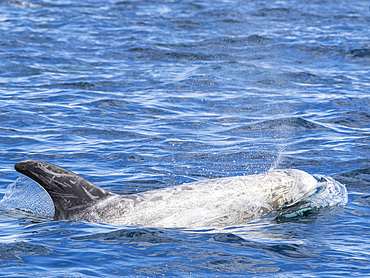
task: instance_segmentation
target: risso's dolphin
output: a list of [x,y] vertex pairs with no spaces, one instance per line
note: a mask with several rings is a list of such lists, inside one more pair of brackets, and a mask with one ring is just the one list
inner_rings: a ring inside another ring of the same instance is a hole
[[185,184],[178,186],[141,193],[128,195],[118,195],[103,189],[86,180],[77,174],[58,166],[46,162],[30,160],[20,162],[14,165],[16,170],[34,180],[46,190],[53,200],[56,220],[76,220],[144,227],[177,227],[199,229],[221,227],[242,224],[288,204],[293,204],[315,192],[318,187],[318,182],[312,175],[300,170],[271,170],[261,174],[214,179]]

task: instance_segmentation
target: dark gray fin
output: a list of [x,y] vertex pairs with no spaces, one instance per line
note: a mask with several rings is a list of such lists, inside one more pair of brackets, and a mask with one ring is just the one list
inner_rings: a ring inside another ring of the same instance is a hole
[[57,220],[68,219],[76,219],[75,216],[79,214],[96,203],[100,200],[116,194],[114,194],[99,187],[70,171],[58,166],[46,162],[40,161],[29,160],[27,161],[22,161],[15,164],[15,169],[19,172],[27,176],[35,181],[45,189],[51,197],[53,201],[55,209],[55,214],[54,218]]

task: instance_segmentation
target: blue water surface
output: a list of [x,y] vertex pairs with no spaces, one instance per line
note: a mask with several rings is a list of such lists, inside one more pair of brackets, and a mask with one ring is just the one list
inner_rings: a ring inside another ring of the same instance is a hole
[[70,169],[103,188],[122,194],[147,191],[205,179],[257,173],[272,168],[297,168],[311,173],[329,176],[346,185],[349,195],[348,204],[303,217],[280,222],[268,217],[225,229],[201,231],[128,227],[73,221],[56,221],[13,209],[1,209],[0,214],[0,277],[7,277],[115,277],[125,276],[140,277],[171,276],[194,277],[367,277],[370,272],[369,230],[370,226],[370,108],[370,2],[360,0],[226,1],[134,1],[0,0],[0,198],[4,197],[6,190],[20,175],[12,168],[17,161],[28,159],[44,160]]

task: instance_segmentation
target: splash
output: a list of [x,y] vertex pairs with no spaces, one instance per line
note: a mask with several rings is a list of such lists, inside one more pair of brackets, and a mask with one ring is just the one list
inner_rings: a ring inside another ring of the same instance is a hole
[[277,156],[273,164],[270,169],[271,170],[275,170],[279,168],[279,165],[281,165],[284,158],[284,152],[286,148],[286,143],[280,142],[278,143],[277,152]]
[[34,181],[23,175],[20,175],[13,183],[9,185],[6,191],[4,198],[0,202],[0,209],[5,210],[16,210],[26,212],[40,217],[51,218],[54,216],[54,207],[52,199],[49,195],[39,184]]

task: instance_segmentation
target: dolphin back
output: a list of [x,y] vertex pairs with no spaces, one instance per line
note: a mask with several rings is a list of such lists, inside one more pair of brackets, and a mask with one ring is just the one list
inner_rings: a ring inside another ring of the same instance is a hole
[[78,175],[68,170],[53,164],[41,161],[28,160],[26,161],[22,161],[15,164],[15,169],[20,173],[27,176],[42,186],[48,193],[51,197],[53,201],[55,209],[55,213],[54,217],[56,220],[69,219],[76,219],[76,216],[80,214],[80,212],[85,210],[103,199],[116,195],[95,185]]

